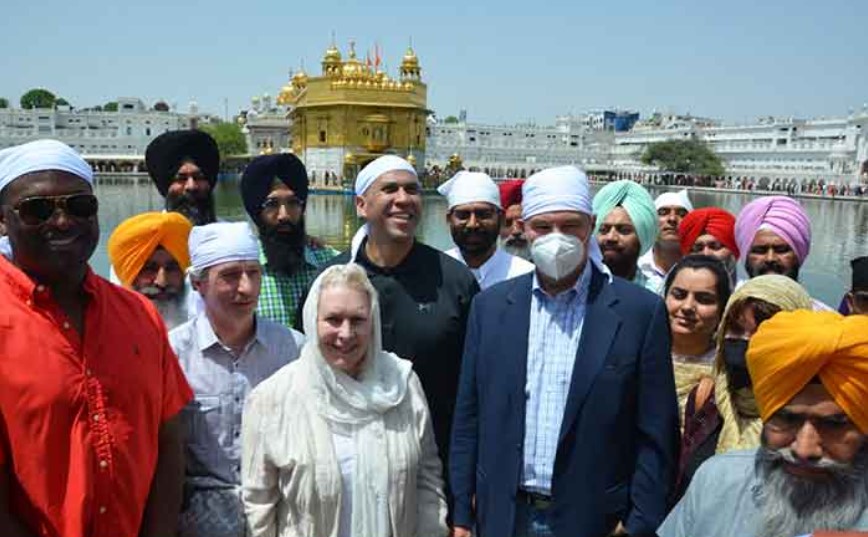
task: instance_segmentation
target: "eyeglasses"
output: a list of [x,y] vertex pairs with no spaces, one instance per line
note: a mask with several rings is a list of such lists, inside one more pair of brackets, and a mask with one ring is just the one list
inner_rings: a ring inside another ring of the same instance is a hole
[[767,420],[766,425],[770,430],[776,433],[794,435],[801,430],[806,421],[810,421],[813,426],[820,436],[831,437],[842,433],[855,427],[853,423],[847,416],[842,414],[829,416],[810,416],[803,414],[790,412],[783,409],[777,412]]
[[277,212],[281,206],[285,206],[289,212],[301,209],[304,205],[304,203],[296,198],[284,199],[274,197],[272,198],[266,198],[264,202],[260,205],[263,212]]
[[37,225],[42,224],[50,220],[58,209],[62,209],[67,216],[78,218],[90,218],[96,215],[98,208],[98,200],[94,194],[74,194],[69,196],[33,197],[20,200],[13,208],[18,214],[21,220],[28,225]]

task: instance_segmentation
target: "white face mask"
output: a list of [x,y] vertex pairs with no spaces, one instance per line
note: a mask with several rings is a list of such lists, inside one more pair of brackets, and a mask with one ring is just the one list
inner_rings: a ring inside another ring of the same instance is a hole
[[545,275],[555,281],[559,281],[574,271],[582,261],[584,256],[584,244],[577,238],[571,235],[566,235],[559,232],[551,232],[534,240],[531,246],[531,257],[537,268]]

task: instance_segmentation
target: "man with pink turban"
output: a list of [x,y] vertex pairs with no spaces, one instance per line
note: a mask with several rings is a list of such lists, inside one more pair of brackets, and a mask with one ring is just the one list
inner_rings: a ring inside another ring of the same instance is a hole
[[[735,225],[735,237],[738,248],[745,260],[745,269],[750,277],[774,273],[783,275],[798,281],[799,271],[810,251],[811,235],[811,225],[809,217],[802,206],[795,200],[786,196],[768,196],[758,198],[745,206],[738,215]],[[826,310],[831,308],[814,299],[815,309]]]

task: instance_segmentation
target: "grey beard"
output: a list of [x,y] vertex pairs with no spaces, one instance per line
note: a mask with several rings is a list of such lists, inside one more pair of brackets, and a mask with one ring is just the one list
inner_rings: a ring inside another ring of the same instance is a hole
[[868,506],[868,443],[860,449],[851,464],[826,463],[827,478],[821,479],[804,478],[790,474],[783,468],[788,449],[776,450],[761,446],[757,453],[755,466],[759,482],[753,489],[754,498],[759,508],[756,534],[765,537],[790,537],[810,533],[818,529],[835,531],[852,529]]
[[186,293],[180,293],[177,297],[165,300],[150,300],[156,308],[165,323],[167,330],[171,330],[188,320],[188,312],[186,306]]
[[521,258],[526,260],[532,262],[530,248],[527,242],[520,245],[515,244],[508,239],[506,240],[499,238],[498,241],[500,248],[507,253]]

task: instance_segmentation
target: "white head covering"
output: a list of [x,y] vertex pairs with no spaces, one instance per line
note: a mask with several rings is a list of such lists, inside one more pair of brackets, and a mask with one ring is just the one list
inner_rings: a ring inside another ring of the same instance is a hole
[[200,226],[194,226],[190,233],[188,243],[191,262],[191,270],[198,271],[219,264],[236,261],[259,261],[259,247],[258,242],[249,225],[244,222],[219,222]]
[[0,191],[17,178],[26,174],[51,170],[57,170],[72,173],[93,185],[93,171],[89,164],[81,158],[77,152],[67,145],[56,140],[43,139],[8,148],[0,151]]
[[688,192],[685,188],[677,192],[666,192],[658,196],[655,200],[655,209],[659,210],[662,207],[672,207],[670,206],[680,207],[686,209],[688,212],[694,209],[692,204],[688,196]]
[[355,181],[355,195],[363,195],[371,185],[382,175],[391,171],[405,171],[410,173],[415,177],[419,178],[414,168],[409,162],[402,158],[392,155],[384,155],[367,164],[360,172]]
[[459,171],[450,179],[439,186],[437,190],[440,194],[447,197],[449,210],[458,205],[480,202],[489,203],[500,209],[501,205],[499,189],[488,174],[477,172]]
[[[307,385],[313,393],[313,405],[324,419],[335,424],[351,428],[354,433],[356,463],[353,471],[352,488],[353,507],[351,517],[352,535],[376,537],[389,537],[390,533],[388,502],[378,500],[387,495],[390,469],[382,465],[386,457],[386,448],[381,439],[384,413],[396,407],[405,399],[412,370],[412,363],[382,349],[380,311],[376,290],[369,286],[372,331],[367,353],[360,375],[356,380],[343,372],[330,366],[321,352],[317,329],[317,318],[323,280],[332,272],[357,270],[364,276],[364,269],[356,265],[333,265],[319,275],[313,283],[303,308],[303,326],[308,338],[301,352],[300,360]],[[414,435],[406,434],[404,443],[395,446],[407,460],[419,457],[419,447]]]
[[[409,162],[402,158],[392,155],[384,155],[367,164],[360,172],[355,181],[355,195],[360,196],[364,194],[368,189],[379,177],[388,172],[395,171],[405,171],[412,174],[418,180],[418,176],[414,168]],[[359,249],[364,239],[369,234],[369,227],[367,223],[359,228],[352,239],[350,247],[351,255],[351,261],[355,261]]]
[[[570,165],[544,169],[530,176],[524,183],[522,187],[522,219],[526,220],[540,214],[558,211],[574,211],[584,213],[590,216],[593,214],[589,182],[585,173],[576,167]],[[588,258],[596,267],[611,280],[611,272],[602,260],[602,254],[596,237],[592,235],[588,242]]]
[[0,256],[2,256],[9,260],[12,260],[13,254],[11,247],[11,243],[9,241],[8,236],[0,236]]

